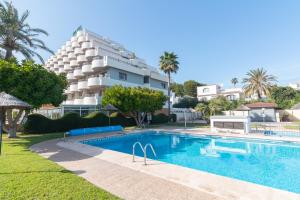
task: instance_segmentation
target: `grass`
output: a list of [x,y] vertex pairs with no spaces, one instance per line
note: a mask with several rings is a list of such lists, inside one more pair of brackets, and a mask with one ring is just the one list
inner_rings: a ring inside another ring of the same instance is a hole
[[36,143],[55,138],[62,137],[62,133],[54,133],[56,134],[34,135],[21,135],[15,139],[9,139],[4,136],[4,140],[3,153],[0,157],[0,199],[47,199],[114,199],[118,199],[117,197],[95,186],[84,179],[76,175],[53,162],[44,158],[29,150],[30,146]]

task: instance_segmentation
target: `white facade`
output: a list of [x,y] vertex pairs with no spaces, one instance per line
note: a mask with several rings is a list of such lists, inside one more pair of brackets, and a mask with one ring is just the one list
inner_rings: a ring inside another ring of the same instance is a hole
[[91,32],[86,30],[79,30],[76,34],[59,49],[56,54],[50,57],[44,66],[47,70],[52,71],[58,74],[65,74],[68,81],[68,87],[65,91],[68,99],[62,104],[67,105],[96,105],[101,103],[101,97],[105,88],[118,84],[127,87],[135,87],[139,86],[162,91],[167,95],[167,77],[161,74],[154,68],[147,65],[144,60],[136,57],[134,53],[127,50],[120,44]]
[[240,99],[243,95],[243,90],[240,88],[223,89],[220,85],[215,84],[213,85],[201,86],[197,87],[197,97],[199,101],[207,101],[217,97],[221,95],[226,97],[229,100],[236,100]]

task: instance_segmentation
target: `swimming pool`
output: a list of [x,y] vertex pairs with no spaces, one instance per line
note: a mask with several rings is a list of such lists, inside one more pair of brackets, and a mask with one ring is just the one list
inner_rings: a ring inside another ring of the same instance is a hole
[[[155,158],[150,149],[146,150],[149,158],[156,159],[160,161],[220,175],[250,182],[293,192],[300,193],[300,144],[289,142],[279,142],[263,140],[230,138],[226,138],[211,136],[203,136],[166,132],[146,131],[148,132],[137,133],[107,138],[92,139],[84,141],[85,144],[130,154],[132,154],[132,146],[137,141],[141,142],[143,146],[148,143],[152,143],[158,157]],[[140,148],[136,148],[136,155],[144,156]]]

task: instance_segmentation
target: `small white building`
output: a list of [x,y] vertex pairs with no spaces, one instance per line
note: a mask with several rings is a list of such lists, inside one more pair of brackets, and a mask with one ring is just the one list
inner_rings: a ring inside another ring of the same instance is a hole
[[237,88],[223,89],[220,85],[215,84],[211,85],[201,86],[197,87],[197,97],[199,101],[207,101],[217,97],[221,95],[226,97],[229,100],[237,100],[243,97],[244,95],[243,91],[241,88]]

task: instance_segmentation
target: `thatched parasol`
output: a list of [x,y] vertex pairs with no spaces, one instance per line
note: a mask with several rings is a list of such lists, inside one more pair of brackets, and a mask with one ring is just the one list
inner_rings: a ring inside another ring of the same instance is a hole
[[108,111],[109,123],[109,127],[110,125],[110,111],[118,111],[118,109],[112,105],[110,104],[106,105],[103,109],[103,110]]
[[5,122],[5,114],[7,110],[18,109],[20,110],[15,119],[13,119],[12,114],[12,112],[8,112],[8,121],[10,125],[14,128],[14,126],[17,122],[18,120],[21,116],[23,112],[23,110],[29,109],[32,107],[29,104],[15,97],[4,92],[1,92],[0,95],[0,154],[1,156],[2,138],[2,132],[3,126]]

